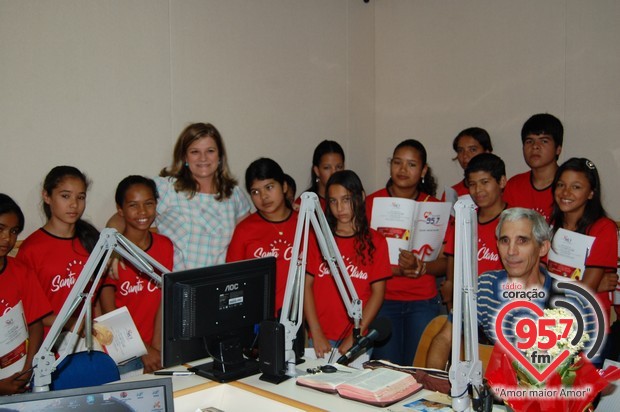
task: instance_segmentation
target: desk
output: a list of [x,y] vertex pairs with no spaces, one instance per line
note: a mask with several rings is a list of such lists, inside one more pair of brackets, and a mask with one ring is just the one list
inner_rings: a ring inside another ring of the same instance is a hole
[[[423,390],[405,400],[386,408],[381,408],[341,398],[336,394],[325,393],[296,385],[295,379],[291,378],[277,385],[259,380],[260,373],[238,381],[222,384],[208,380],[197,375],[172,377],[176,412],[193,412],[198,408],[202,408],[210,406],[218,406],[218,397],[235,398],[236,404],[227,408],[221,407],[226,412],[248,410],[248,401],[254,410],[285,411],[379,411],[397,412],[412,411],[401,406],[413,400],[427,396],[434,392]],[[308,360],[299,366],[299,374],[305,374],[307,368],[325,364],[326,360]],[[130,379],[152,379],[154,375],[149,374],[128,378]],[[184,367],[173,367],[166,370],[182,370]],[[204,361],[192,362],[198,364]],[[259,408],[259,402],[264,406]]]
[[277,395],[268,393],[237,382],[222,384],[215,382],[209,382],[199,386],[174,393],[174,403],[176,412],[195,411],[199,408],[215,407],[226,412],[233,411],[246,411],[250,410],[276,412],[321,411],[318,408]]
[[[285,411],[366,411],[406,412],[412,411],[402,406],[412,401],[421,398],[428,398],[436,393],[427,390],[423,390],[402,401],[385,408],[381,408],[341,398],[336,394],[331,394],[296,385],[295,379],[291,378],[277,385],[259,380],[260,373],[235,382],[223,384],[208,380],[197,375],[172,377],[176,412],[193,412],[198,408],[213,406],[217,407],[219,402],[226,402],[227,407],[220,407],[226,412],[248,410],[248,405],[254,410]],[[319,360],[308,360],[298,367],[300,374],[305,374],[305,370],[326,363],[325,359]],[[138,379],[153,379],[154,375],[148,374],[130,378],[131,380]],[[495,405],[493,411],[505,411],[505,408]],[[184,367],[175,367],[167,370],[182,370]],[[197,364],[204,362],[200,360]]]
[[[240,382],[232,382],[224,384],[209,380],[197,375],[171,376],[173,387],[175,408],[176,412],[194,412],[199,408],[203,408],[211,406],[218,407],[226,412],[254,410],[267,410],[271,412],[308,411],[321,411],[322,409],[314,407],[309,404],[290,399],[276,393],[271,393]],[[127,381],[155,379],[163,377],[150,374],[130,376],[123,380]],[[190,366],[204,363],[209,359],[203,359],[183,366],[179,366],[163,369],[167,371],[181,371]],[[257,380],[260,375],[255,375]]]

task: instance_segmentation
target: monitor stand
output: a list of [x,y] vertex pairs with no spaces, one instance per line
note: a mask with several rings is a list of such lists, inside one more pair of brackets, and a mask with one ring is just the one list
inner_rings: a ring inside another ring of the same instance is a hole
[[258,361],[250,359],[244,359],[242,363],[232,366],[227,366],[223,365],[219,362],[210,362],[188,368],[189,371],[194,372],[198,375],[221,383],[224,383],[241,379],[256,374],[260,373]]
[[244,358],[241,344],[238,335],[221,339],[217,342],[218,352],[215,356],[213,362],[210,362],[189,368],[188,370],[208,379],[223,383],[241,379],[245,377],[259,373],[259,364],[256,360]]

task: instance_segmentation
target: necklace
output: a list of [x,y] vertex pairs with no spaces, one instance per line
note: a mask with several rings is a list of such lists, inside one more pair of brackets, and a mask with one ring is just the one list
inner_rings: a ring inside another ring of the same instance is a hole
[[279,236],[283,236],[284,232],[279,225],[280,225],[285,222],[289,219],[292,213],[292,210],[290,210],[286,218],[281,221],[277,222],[272,221],[266,218],[262,213],[258,212],[260,217],[266,222],[270,224],[272,228],[276,231]]
[[278,228],[276,224],[271,222],[270,223],[277,232],[279,236],[283,236],[284,232]]

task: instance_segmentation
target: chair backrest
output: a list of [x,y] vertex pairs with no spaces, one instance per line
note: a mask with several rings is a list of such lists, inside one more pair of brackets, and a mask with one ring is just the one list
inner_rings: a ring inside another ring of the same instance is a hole
[[[417,348],[413,363],[413,367],[426,367],[426,360],[428,351],[432,340],[442,328],[447,321],[447,315],[440,315],[436,317],[428,324],[423,333]],[[492,345],[479,344],[479,358],[482,364],[482,369],[483,375],[486,370],[493,349]],[[461,355],[463,351],[463,346],[461,349]]]
[[486,371],[491,355],[493,349],[493,345],[480,344],[478,345],[479,349],[479,358],[482,364],[482,370],[483,376]]
[[432,320],[426,327],[422,335],[417,348],[413,362],[413,366],[418,367],[426,367],[426,359],[428,350],[433,339],[441,329],[447,321],[447,315],[439,315]]

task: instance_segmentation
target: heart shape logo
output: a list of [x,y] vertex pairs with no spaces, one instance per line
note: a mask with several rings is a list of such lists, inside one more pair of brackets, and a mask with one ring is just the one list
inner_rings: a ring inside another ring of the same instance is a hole
[[570,354],[568,348],[563,351],[550,363],[541,371],[517,348],[504,336],[502,325],[505,318],[511,311],[516,309],[520,310],[525,309],[529,309],[540,318],[544,315],[543,310],[533,303],[529,301],[515,301],[509,303],[501,309],[496,318],[495,333],[500,344],[511,354],[515,361],[520,362],[531,375],[541,383],[547,379]]

